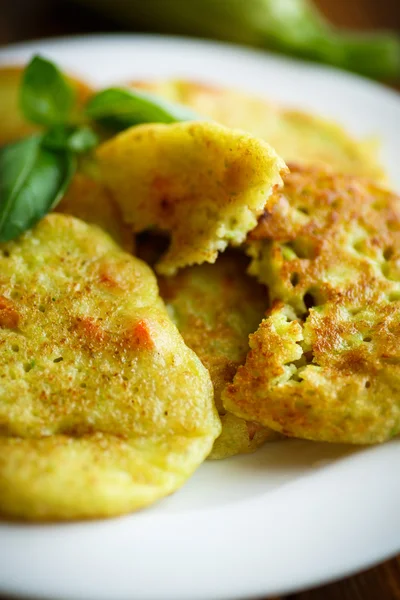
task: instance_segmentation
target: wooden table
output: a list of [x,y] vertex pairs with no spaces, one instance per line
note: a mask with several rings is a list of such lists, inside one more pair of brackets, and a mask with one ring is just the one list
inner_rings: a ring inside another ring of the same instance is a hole
[[[44,0],[0,0],[0,45],[41,37],[118,30],[118,26],[76,5],[72,7],[67,1]],[[400,556],[370,570],[335,583],[312,590],[288,596],[278,600],[400,600]],[[323,11],[335,23],[346,26],[360,28],[390,27],[400,30],[400,0],[316,0]]]

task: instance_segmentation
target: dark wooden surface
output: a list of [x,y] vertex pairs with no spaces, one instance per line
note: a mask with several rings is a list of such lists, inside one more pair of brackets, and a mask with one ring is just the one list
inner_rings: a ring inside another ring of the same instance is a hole
[[[122,30],[120,26],[83,8],[76,4],[59,0],[0,0],[0,45],[36,38],[71,34]],[[312,590],[288,596],[283,600],[400,600],[400,555],[374,568],[346,579]],[[362,29],[367,28],[388,27],[400,30],[400,0],[316,0],[326,15],[334,22],[341,25]]]

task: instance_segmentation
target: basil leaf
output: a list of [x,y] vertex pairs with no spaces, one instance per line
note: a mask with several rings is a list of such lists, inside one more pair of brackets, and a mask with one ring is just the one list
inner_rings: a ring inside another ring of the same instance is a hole
[[86,114],[92,119],[115,130],[121,130],[142,123],[170,123],[182,121],[202,119],[201,117],[185,106],[167,101],[157,96],[142,91],[117,88],[109,88],[98,93],[90,99],[86,107]]
[[56,205],[63,195],[76,169],[76,163],[72,153],[68,151],[55,152],[42,147],[40,137],[36,136],[27,140],[6,146],[0,150],[0,242],[8,241],[17,237],[25,231],[33,226]]
[[41,142],[41,135],[34,135],[12,144],[6,145],[0,149],[0,228],[3,216],[6,215],[15,198],[18,194],[26,179],[32,169],[36,159]]
[[98,137],[92,129],[86,126],[78,127],[63,127],[61,126],[50,129],[43,137],[43,146],[50,149],[59,150],[66,149],[76,153],[83,153],[88,151],[95,147],[98,143]]
[[20,93],[20,105],[25,117],[34,123],[45,126],[51,126],[56,124],[65,123],[68,119],[75,100],[75,92],[58,68],[51,62],[39,56],[35,56],[26,67],[23,75]]

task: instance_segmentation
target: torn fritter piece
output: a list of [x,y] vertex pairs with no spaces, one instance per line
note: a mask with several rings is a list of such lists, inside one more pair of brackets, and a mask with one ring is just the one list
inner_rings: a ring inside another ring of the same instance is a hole
[[249,240],[249,251],[253,258],[250,271],[268,286],[274,305],[270,315],[250,338],[250,350],[244,366],[239,368],[233,382],[223,393],[223,405],[239,417],[250,419],[290,436],[322,441],[365,444],[381,442],[399,433],[400,427],[400,198],[394,194],[365,181],[320,171],[293,167],[291,174],[286,177],[284,190],[277,195],[271,210],[267,211]]
[[278,438],[275,432],[254,423],[247,423],[224,410],[221,400],[221,393],[225,386],[232,381],[239,365],[243,364],[249,348],[248,337],[258,326],[264,315],[268,304],[267,290],[246,274],[248,260],[239,252],[229,251],[219,257],[214,265],[206,264],[182,269],[176,276],[159,278],[160,293],[166,303],[170,316],[177,326],[186,343],[197,355],[208,370],[213,383],[215,404],[221,417],[222,433],[215,442],[209,458],[219,459],[241,453],[253,452],[266,441]]
[[101,230],[68,216],[53,213],[16,241],[0,245],[0,357],[2,377],[0,381],[0,515],[34,520],[88,518],[121,514],[146,506],[178,489],[209,453],[221,427],[213,401],[213,391],[209,375],[195,354],[184,343],[158,294],[156,279],[147,265],[123,251]]
[[330,303],[311,309],[306,321],[292,320],[291,308],[276,304],[269,317],[262,322],[257,332],[250,337],[250,350],[245,366],[239,368],[233,383],[228,386],[223,396],[225,407],[244,419],[252,419],[288,436],[330,442],[361,444],[371,444],[385,441],[400,433],[400,302],[375,305],[356,311],[336,303]]
[[132,233],[131,228],[124,223],[120,210],[111,195],[99,179],[78,171],[74,176],[66,192],[60,203],[56,206],[55,211],[57,212],[71,215],[91,224],[97,225],[109,234],[125,251],[133,253],[134,247],[134,237]]
[[383,168],[378,158],[378,145],[376,140],[364,139],[355,139],[336,123],[307,112],[290,109],[263,98],[236,90],[187,80],[150,80],[134,82],[130,86],[138,87],[159,95],[171,101],[186,105],[199,114],[229,127],[239,128],[267,141],[286,162],[298,161],[305,165],[328,166],[336,171],[370,178],[379,182],[386,178]]
[[182,267],[205,262],[214,263],[217,255],[229,245],[241,245],[249,231],[253,229],[274,188],[282,185],[281,173],[286,172],[285,164],[268,144],[240,131],[231,130],[217,124],[200,121],[171,124],[150,124],[133,127],[102,144],[97,151],[102,178],[121,208],[124,219],[136,233],[151,228],[169,232],[171,236],[170,246],[155,268],[160,274],[171,275]]

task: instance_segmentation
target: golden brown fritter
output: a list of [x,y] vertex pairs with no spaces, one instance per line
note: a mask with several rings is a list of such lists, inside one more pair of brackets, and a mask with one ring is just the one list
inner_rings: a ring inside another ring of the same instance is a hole
[[250,350],[245,366],[239,368],[233,383],[223,393],[223,405],[238,416],[256,421],[290,436],[326,441],[365,444],[384,441],[400,432],[400,197],[369,182],[316,170],[293,167],[282,192],[274,195],[275,202],[249,237],[249,251],[253,258],[250,271],[268,286],[274,305],[270,315],[250,338]]
[[240,453],[254,451],[267,440],[276,439],[275,432],[253,423],[246,423],[233,415],[227,414],[222,405],[221,394],[226,384],[231,382],[239,365],[243,364],[249,349],[248,337],[257,327],[265,314],[268,302],[266,289],[246,274],[248,260],[239,252],[227,251],[212,265],[207,264],[183,269],[176,276],[159,278],[160,293],[166,303],[170,316],[177,326],[186,344],[194,351],[208,370],[213,383],[215,404],[221,417],[222,433],[215,443],[210,458],[224,458]]
[[150,124],[133,127],[101,145],[97,152],[101,172],[104,182],[121,208],[124,220],[132,226],[134,233],[156,227],[171,234],[170,247],[156,267],[160,274],[173,275],[180,267],[215,261],[219,251],[224,251],[228,244],[239,245],[255,225],[275,186],[282,185],[281,172],[286,172],[285,164],[268,144],[239,131],[232,130],[213,123],[199,121],[170,124]]
[[[10,66],[4,66],[0,68],[0,146],[15,141],[31,134],[41,129],[25,120],[19,106],[19,90],[24,67]],[[77,94],[78,106],[82,106],[93,92],[85,83],[74,78],[69,78],[70,82],[75,89]]]
[[377,152],[378,147],[375,141],[354,139],[338,124],[306,112],[286,108],[260,97],[230,89],[191,81],[167,80],[151,80],[143,82],[132,82],[132,86],[143,88],[168,99],[188,106],[198,113],[229,127],[239,128],[265,140],[288,162],[294,161],[309,165],[328,166],[337,171],[370,178],[377,181],[385,179],[384,170],[378,159]]
[[138,509],[176,490],[206,457],[220,431],[220,425],[213,401],[212,386],[208,373],[194,353],[188,349],[171,321],[159,296],[155,276],[143,262],[125,253],[101,230],[71,217],[53,213],[16,241],[0,245],[0,514],[29,519],[63,519],[108,516]]
[[114,240],[125,250],[132,253],[134,249],[134,237],[130,228],[123,221],[119,208],[109,193],[104,186],[98,179],[86,174],[87,173],[79,172],[74,175],[65,195],[55,209],[56,212],[67,214],[78,218],[88,223],[93,224],[98,226],[111,235]]

